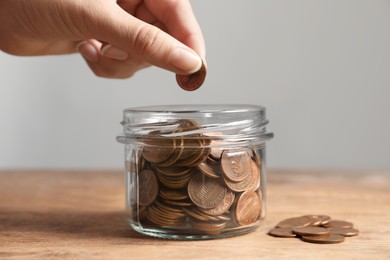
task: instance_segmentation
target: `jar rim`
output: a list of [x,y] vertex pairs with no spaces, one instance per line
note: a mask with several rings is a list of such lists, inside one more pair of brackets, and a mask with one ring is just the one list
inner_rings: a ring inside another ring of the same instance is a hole
[[261,111],[265,111],[265,107],[257,105],[245,104],[192,104],[188,105],[182,104],[175,104],[173,105],[167,105],[145,106],[129,108],[124,110],[124,114],[129,113],[140,113],[144,112],[151,113],[176,113],[180,114],[195,113],[233,113],[242,112]]
[[[257,105],[235,104],[194,104],[190,105],[173,105],[149,106],[129,108],[124,110],[124,118],[121,123],[124,128],[124,134],[116,139],[122,143],[128,143],[140,138],[147,136],[154,139],[175,138],[198,139],[223,140],[229,142],[263,142],[273,137],[273,133],[266,132],[266,126],[269,122],[266,118],[266,111],[265,107]],[[182,131],[181,120],[186,120],[190,122],[196,122],[196,127],[190,127]],[[209,133],[223,133],[218,135],[206,135]],[[151,132],[154,135],[150,136]]]

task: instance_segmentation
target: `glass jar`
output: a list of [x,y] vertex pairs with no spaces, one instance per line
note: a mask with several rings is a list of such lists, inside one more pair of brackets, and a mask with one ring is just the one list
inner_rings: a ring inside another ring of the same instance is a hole
[[210,239],[240,235],[256,230],[265,217],[266,197],[265,142],[273,137],[272,133],[266,132],[267,121],[264,107],[249,105],[169,105],[165,106],[141,107],[124,110],[123,135],[117,137],[118,142],[125,144],[126,198],[127,218],[131,227],[140,233],[154,237],[176,239]]

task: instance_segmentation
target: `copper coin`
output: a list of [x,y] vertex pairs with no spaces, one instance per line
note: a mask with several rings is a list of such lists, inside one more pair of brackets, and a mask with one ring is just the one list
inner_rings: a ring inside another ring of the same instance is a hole
[[296,237],[297,236],[293,233],[291,228],[274,228],[268,232],[268,234],[275,237],[292,238]]
[[193,221],[192,223],[191,221],[191,226],[196,229],[211,234],[217,234],[226,227],[226,222],[222,221],[216,222],[209,222]]
[[298,217],[290,218],[286,219],[278,223],[277,226],[279,228],[291,228],[298,227],[309,226],[312,222],[311,218],[306,216],[300,216],[302,217]]
[[331,234],[327,236],[302,236],[301,239],[306,242],[316,243],[325,244],[341,243],[342,242],[345,240],[345,237],[341,235],[337,234]]
[[160,188],[159,193],[160,197],[164,199],[171,200],[184,200],[189,198],[187,192],[188,191],[172,189]]
[[148,161],[152,163],[159,163],[164,161],[168,159],[172,155],[175,150],[175,144],[176,144],[175,140],[171,139],[151,138],[147,138],[143,140],[145,144],[142,150],[142,154],[144,158]]
[[353,228],[353,223],[347,221],[337,220],[331,220],[330,222],[324,225],[323,226],[327,228]]
[[312,220],[311,225],[312,226],[320,226],[322,223],[322,218],[318,215],[305,215],[308,217]]
[[228,211],[228,210],[231,206],[233,203],[235,198],[235,194],[233,192],[229,191],[227,191],[224,198],[221,203],[216,206],[215,208],[208,209],[204,209],[200,208],[200,210],[207,214],[211,215],[216,216],[220,215]]
[[243,225],[248,225],[257,221],[259,218],[261,214],[262,206],[261,200],[259,194],[253,191],[247,191],[243,193],[242,193],[238,199],[237,202],[235,213],[235,219],[238,225],[245,226]]
[[173,151],[169,157],[165,160],[161,162],[158,162],[159,166],[165,167],[170,166],[171,166],[179,160],[183,152],[183,148],[184,140],[181,138],[174,140],[174,146]]
[[196,173],[191,179],[188,184],[188,193],[191,200],[198,206],[205,209],[208,209],[217,207],[225,197],[226,188],[222,187],[219,182],[214,179],[208,177],[201,173]]
[[318,215],[322,220],[321,225],[324,225],[330,222],[331,221],[331,217],[327,215]]
[[318,236],[329,235],[330,231],[327,228],[319,227],[305,226],[307,227],[295,227],[292,229],[295,234],[303,236]]
[[227,187],[233,191],[238,192],[242,192],[246,190],[253,190],[249,188],[251,184],[253,184],[254,175],[251,171],[250,173],[246,178],[239,182],[234,182],[227,178],[223,178],[225,183]]
[[220,175],[218,174],[217,167],[211,165],[206,162],[201,162],[203,163],[198,164],[197,168],[203,173],[209,177],[212,178],[216,178],[216,179],[220,178]]
[[347,237],[356,236],[359,234],[359,230],[352,228],[328,228],[331,233],[334,234],[339,234]]
[[253,190],[253,191],[257,190],[260,186],[260,169],[256,162],[253,160],[251,160],[252,175],[251,182],[249,185],[248,190]]
[[206,67],[203,61],[202,60],[202,65],[200,69],[196,72],[192,74],[188,75],[180,75],[176,74],[176,80],[179,86],[183,89],[187,91],[193,91],[199,88],[203,83],[206,77]]
[[157,179],[153,171],[151,170],[144,170],[139,173],[138,179],[139,185],[138,183],[139,191],[139,205],[142,206],[147,206],[151,204],[156,198],[158,194],[159,190],[159,187]]
[[223,171],[226,177],[230,180],[234,182],[238,182],[243,180],[250,174],[252,170],[251,165],[251,158],[247,150],[225,150],[222,155],[221,163]]

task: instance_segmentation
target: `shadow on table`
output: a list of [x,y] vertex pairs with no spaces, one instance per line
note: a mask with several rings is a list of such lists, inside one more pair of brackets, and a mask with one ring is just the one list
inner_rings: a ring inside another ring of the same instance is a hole
[[65,211],[45,212],[41,212],[5,211],[0,210],[0,234],[2,233],[11,236],[19,232],[30,233],[28,232],[36,233],[37,236],[42,233],[49,233],[55,237],[82,238],[123,238],[142,239],[146,237],[132,230],[129,226],[126,221],[124,212],[69,212]]

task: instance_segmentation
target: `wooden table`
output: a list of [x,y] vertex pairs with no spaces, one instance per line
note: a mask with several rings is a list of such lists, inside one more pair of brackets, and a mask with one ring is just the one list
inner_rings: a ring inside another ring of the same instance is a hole
[[[268,171],[268,215],[263,225],[256,232],[238,237],[204,241],[174,241],[149,238],[136,233],[129,228],[124,218],[124,200],[123,175],[120,171],[0,171],[0,259],[49,259],[58,258],[81,259],[236,259],[277,258],[294,259],[390,259],[390,172],[294,171]],[[268,236],[266,232],[282,219],[289,217],[316,213],[328,214],[335,218],[352,221],[361,233],[358,237],[347,238],[345,243],[328,245],[305,243],[298,239],[276,238]]]

